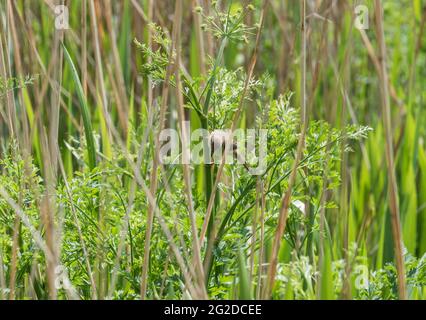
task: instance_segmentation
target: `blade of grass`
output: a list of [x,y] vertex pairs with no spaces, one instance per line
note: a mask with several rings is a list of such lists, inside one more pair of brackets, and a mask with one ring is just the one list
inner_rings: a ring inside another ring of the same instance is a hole
[[394,250],[398,274],[398,286],[399,298],[403,300],[407,298],[405,278],[405,271],[401,230],[399,203],[398,202],[398,187],[395,174],[392,131],[391,115],[388,86],[388,77],[385,40],[384,35],[384,22],[382,5],[380,0],[375,0],[376,21],[377,33],[377,37],[380,55],[380,85],[382,100],[382,104],[383,120],[385,129],[386,147],[386,158],[388,177],[388,193],[389,197],[393,237],[394,241]]
[[72,75],[80,103],[80,108],[83,120],[87,144],[87,148],[89,163],[89,169],[92,170],[96,167],[96,152],[92,126],[88,104],[85,96],[83,90],[80,79],[74,64],[70,55],[64,44],[62,44],[65,58],[70,66]]

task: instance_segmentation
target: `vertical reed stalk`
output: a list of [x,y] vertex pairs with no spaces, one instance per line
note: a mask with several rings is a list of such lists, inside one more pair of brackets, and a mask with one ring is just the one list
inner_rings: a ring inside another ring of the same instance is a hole
[[[251,60],[248,66],[248,70],[247,75],[242,93],[239,102],[238,108],[235,113],[232,120],[231,125],[231,132],[235,131],[237,125],[240,118],[241,113],[243,109],[244,103],[248,90],[249,84],[252,78],[255,66],[257,61],[261,32],[263,27],[264,19],[265,12],[268,1],[266,0],[263,3],[262,10],[260,16],[259,26],[257,31],[255,47],[252,55]],[[216,193],[218,185],[220,181],[223,171],[225,163],[225,153],[223,153],[221,163],[218,169],[214,184],[212,190],[210,199],[209,199],[205,217],[200,235],[200,244],[202,245],[204,241],[208,225],[210,220]]]
[[181,80],[181,40],[182,6],[182,0],[177,0],[175,10],[175,19],[176,27],[173,31],[173,37],[175,38],[175,42],[174,46],[176,51],[175,72],[176,89],[178,114],[180,124],[182,145],[183,145],[182,156],[185,190],[191,226],[192,240],[192,246],[195,264],[195,269],[197,277],[196,282],[201,295],[207,298],[207,292],[205,291],[203,266],[201,260],[201,252],[196,223],[196,218],[193,204],[191,179],[189,163],[190,159],[190,152],[187,148],[190,144],[186,126],[185,117],[183,95],[183,90]]
[[289,180],[287,189],[282,199],[279,213],[278,224],[273,244],[271,256],[269,263],[268,273],[266,283],[264,290],[263,298],[265,299],[270,298],[275,281],[276,270],[278,261],[278,255],[281,245],[286,225],[292,190],[296,180],[299,163],[302,157],[305,145],[305,140],[308,123],[306,93],[306,49],[307,45],[306,32],[306,0],[300,1],[301,7],[301,34],[302,38],[301,45],[301,56],[300,60],[302,72],[301,73],[301,125],[301,133],[299,139],[295,158]]
[[379,48],[380,78],[381,81],[380,85],[382,101],[382,110],[383,122],[385,130],[386,150],[386,157],[388,181],[388,187],[389,207],[391,215],[392,230],[394,242],[395,255],[398,277],[398,286],[399,298],[403,300],[407,298],[405,276],[405,272],[402,237],[401,229],[400,214],[398,195],[398,187],[396,179],[393,146],[392,124],[391,117],[391,110],[388,86],[387,55],[384,34],[384,21],[382,4],[380,0],[375,0],[376,23],[377,31],[377,37]]

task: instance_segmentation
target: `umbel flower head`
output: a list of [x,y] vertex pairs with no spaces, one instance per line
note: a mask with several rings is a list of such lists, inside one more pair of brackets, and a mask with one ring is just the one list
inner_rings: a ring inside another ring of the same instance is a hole
[[241,41],[248,42],[248,37],[255,34],[254,31],[257,27],[249,27],[243,22],[247,13],[254,10],[254,6],[251,4],[247,5],[244,11],[242,6],[237,4],[231,5],[228,8],[227,12],[222,12],[218,11],[217,1],[212,1],[213,15],[205,15],[202,7],[198,6],[194,8],[194,11],[202,16],[205,22],[201,26],[202,30],[212,32],[213,35],[218,38],[225,38],[231,41],[239,42]]

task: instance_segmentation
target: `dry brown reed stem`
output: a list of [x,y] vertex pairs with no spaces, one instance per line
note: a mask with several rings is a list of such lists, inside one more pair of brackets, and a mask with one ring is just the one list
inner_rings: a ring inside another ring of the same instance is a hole
[[[249,66],[248,67],[248,71],[243,90],[240,99],[237,111],[235,113],[231,123],[231,131],[234,131],[237,127],[244,104],[244,101],[246,97],[249,85],[253,75],[255,65],[256,65],[259,47],[261,32],[263,27],[265,10],[269,0],[264,0],[262,8],[260,15],[259,27],[257,31],[256,40],[254,49]],[[200,244],[202,245],[204,241],[212,211],[216,193],[223,171],[225,163],[225,153],[223,153],[220,166],[219,166],[208,204],[202,228],[200,235]]]
[[67,195],[70,200],[71,212],[73,216],[76,227],[81,245],[84,258],[90,283],[92,287],[91,294],[93,300],[97,300],[97,287],[93,275],[89,257],[89,253],[86,246],[83,236],[83,233],[81,229],[81,225],[77,214],[75,206],[72,200],[72,194],[71,190],[69,186],[68,179],[64,167],[63,162],[61,157],[59,157],[59,170],[63,177],[63,181]]
[[[52,64],[59,67],[52,70],[54,79],[52,87],[53,94],[51,96],[51,106],[49,116],[49,129],[48,136],[43,134],[42,145],[42,154],[47,156],[43,162],[45,165],[45,182],[47,191],[42,202],[41,213],[45,218],[46,232],[46,242],[48,246],[53,254],[53,261],[47,261],[47,270],[49,290],[49,297],[53,300],[57,299],[56,274],[56,268],[59,264],[60,250],[60,231],[62,227],[60,224],[62,220],[55,215],[59,214],[56,204],[56,192],[58,163],[60,156],[58,141],[60,108],[61,100],[63,51],[60,45],[64,37],[63,31],[56,31],[54,37],[54,44]],[[61,1],[62,5],[65,2]]]
[[127,152],[123,143],[117,135],[116,131],[113,131],[115,137],[128,163],[131,167],[134,172],[134,178],[141,187],[147,196],[148,204],[153,207],[153,211],[157,218],[161,228],[163,232],[166,237],[172,251],[180,268],[185,281],[186,288],[190,294],[194,298],[199,298],[198,293],[194,288],[191,281],[191,277],[188,272],[192,271],[185,263],[185,261],[182,256],[173,239],[173,236],[164,219],[156,202],[155,196],[151,193],[149,189],[146,185],[142,177],[140,172],[140,168],[137,168],[133,161]]
[[0,253],[0,300],[5,300],[4,291],[5,290],[7,286],[6,283],[4,266],[3,249],[4,248],[1,248]]
[[[325,52],[328,52],[327,48],[328,32],[329,18],[330,10],[325,10],[325,16],[323,12],[322,19],[323,23],[322,27],[320,44],[318,50],[318,59],[315,68],[315,75],[313,79],[311,94],[310,95],[311,99],[309,102],[309,110],[311,110],[313,105],[315,92],[318,87],[321,70],[321,65],[326,64],[328,56]],[[327,151],[325,170],[322,177],[322,184],[319,209],[319,240],[318,261],[318,265],[322,265],[324,260],[325,232],[325,225],[326,219],[325,215],[326,211],[325,205],[328,194],[328,164],[330,160],[330,155]],[[320,298],[320,289],[321,283],[320,278],[322,274],[318,273],[317,280],[317,297]],[[327,142],[327,150],[329,149],[330,139],[331,139],[330,132]],[[332,121],[328,120],[331,124]],[[323,62],[321,58],[325,60]]]
[[[40,56],[37,49],[36,42],[32,28],[28,27],[29,23],[25,21],[17,11],[15,17],[17,17],[20,22],[19,29],[23,36],[25,36],[28,41],[29,47],[31,48],[29,58],[34,62],[33,66],[38,65],[40,67],[42,76],[48,80],[43,82],[40,90],[35,90],[34,93],[36,103],[34,105],[42,105],[47,94],[50,84],[50,87],[56,90],[55,95],[51,95],[60,100],[55,102],[52,100],[54,104],[58,103],[69,116],[75,125],[75,120],[69,112],[68,107],[63,101],[60,95],[60,90],[65,96],[69,96],[69,93],[63,88],[61,88],[59,81],[61,78],[61,74],[62,70],[59,70],[55,79],[52,75],[55,69],[54,67],[58,65],[57,54],[52,55],[54,58],[50,60],[48,68],[46,69]],[[34,118],[32,123],[30,123],[30,130],[27,149],[23,151],[31,150],[31,142],[35,133],[41,126],[40,120],[42,108],[36,108]],[[55,36],[55,42],[54,51],[58,51],[58,33]],[[27,17],[31,15],[30,11],[26,5],[25,10]],[[62,31],[59,35],[59,41],[63,36]],[[31,73],[37,74],[38,70]],[[83,59],[84,62],[87,59]],[[25,73],[17,72],[23,74]],[[25,111],[24,107],[23,111]],[[83,76],[84,78],[84,71]]]
[[[158,20],[158,24],[161,28],[164,33],[164,36],[169,39],[171,39],[170,34],[168,30],[165,22],[159,11],[160,10],[155,10],[155,18]],[[148,18],[146,14],[143,10],[141,6],[135,1],[137,0],[132,0],[132,4],[136,10],[136,11],[141,18],[147,23],[152,22]],[[183,74],[188,81],[192,81],[192,78],[184,64],[181,64],[180,67]]]
[[263,272],[264,251],[265,237],[265,221],[266,199],[266,195],[264,187],[264,182],[261,180],[259,180],[259,191],[261,195],[260,202],[261,200],[260,211],[260,239],[258,259],[257,285],[256,292],[256,299],[261,299],[262,290],[262,286],[263,280],[262,282]]
[[[14,226],[13,230],[12,241],[11,259],[10,268],[10,278],[9,288],[10,290],[9,297],[10,301],[15,299],[15,289],[16,275],[18,260],[20,225],[20,220],[18,216],[15,216]],[[7,1],[8,20],[12,36],[13,41],[14,53],[14,57],[15,67],[19,74],[23,74],[22,71],[22,65],[19,53],[20,48],[19,43],[17,39],[14,16],[11,1]],[[25,113],[22,113],[22,117],[24,128],[24,138],[21,142],[22,146],[27,146],[28,133],[27,123],[25,117]],[[23,91],[19,90],[19,99],[22,104],[22,92]],[[21,194],[18,200],[21,204]],[[22,182],[20,182],[20,187],[22,187]],[[16,138],[21,138],[21,136]]]
[[40,219],[43,225],[46,242],[46,244],[52,254],[51,258],[46,260],[46,268],[48,289],[49,299],[56,300],[57,296],[57,288],[55,284],[55,270],[58,264],[58,253],[55,214],[56,210],[55,205],[55,179],[53,169],[53,165],[49,146],[48,135],[45,128],[41,130],[41,139],[42,161],[46,168],[43,173],[43,177],[45,182],[45,190],[41,199],[39,208],[40,212]]
[[266,299],[270,297],[275,281],[276,270],[278,261],[278,254],[282,241],[286,225],[292,190],[296,180],[297,172],[299,163],[302,157],[305,146],[305,138],[307,129],[308,121],[306,106],[307,106],[306,95],[306,25],[306,0],[301,0],[301,31],[302,39],[301,43],[302,47],[301,54],[301,104],[301,133],[299,139],[295,158],[289,180],[287,189],[282,199],[279,213],[278,224],[274,239],[265,287],[263,294],[263,298]]
[[[243,109],[244,101],[248,91],[250,82],[252,78],[257,59],[261,33],[264,22],[264,16],[268,0],[263,1],[259,24],[256,36],[256,40],[254,49],[251,60],[248,66],[248,71],[243,90],[240,98],[238,107],[231,121],[231,132],[235,131]],[[202,246],[205,238],[211,217],[212,216],[213,206],[215,202],[218,186],[220,182],[225,164],[225,158],[226,154],[225,151],[222,155],[221,162],[217,171],[214,183],[213,185],[206,212],[200,235],[200,245]],[[207,247],[205,255],[204,271],[206,276],[206,281],[207,283],[208,269],[211,264],[214,244],[216,238],[214,224],[213,225],[212,231],[207,242]]]
[[258,215],[261,199],[261,194],[259,189],[260,185],[260,179],[261,178],[257,177],[256,186],[256,200],[255,204],[254,213],[252,217],[251,234],[250,255],[250,283],[252,282],[254,271],[254,264],[256,248],[257,235],[257,231]]
[[[29,218],[18,204],[13,200],[5,189],[0,185],[0,195],[9,205],[13,209],[15,213],[19,217],[22,222],[28,229],[35,243],[39,248],[43,252],[47,262],[51,266],[56,265],[56,260],[55,255],[52,251],[52,249],[56,250],[57,248],[53,242],[44,241],[40,233],[32,224]],[[54,287],[54,282],[55,278],[53,273],[48,274],[48,279],[49,287],[53,285]],[[49,290],[49,295],[51,298],[55,297],[55,288]],[[74,291],[72,287],[70,291]],[[73,294],[70,295],[75,298]]]
[[[140,173],[140,168],[137,168],[133,160],[130,156],[126,148],[126,146],[113,124],[112,118],[108,112],[106,112],[105,108],[102,108],[103,116],[105,120],[107,128],[112,136],[115,140],[115,142],[122,152],[127,162],[133,170],[135,179],[147,196],[148,204],[152,206],[154,213],[157,217],[161,228],[170,246],[183,275],[185,282],[186,288],[191,296],[192,297],[198,297],[198,293],[194,289],[191,283],[191,277],[188,272],[188,268],[179,250],[174,243],[173,237],[157,205],[155,198],[146,185]],[[90,10],[92,18],[92,23],[95,11],[93,4],[93,0],[90,0]],[[100,56],[99,47],[95,42],[95,48],[98,56]],[[93,29],[97,30],[95,21]]]
[[[100,40],[99,42],[100,36],[99,31],[97,23],[96,13],[94,0],[89,0],[89,9],[91,20],[92,34],[94,43],[94,47],[96,66],[97,83],[100,88],[100,92],[99,92],[101,100],[100,103],[102,107],[103,114],[106,119],[110,119],[108,112],[108,107],[106,90],[104,82],[104,77],[100,47]],[[108,126],[108,130],[110,130],[112,126]],[[98,96],[97,92],[95,96]],[[111,123],[108,124],[111,125]]]
[[[123,153],[124,157],[134,173],[134,178],[145,194],[146,194],[148,205],[153,207],[153,211],[163,232],[176,259],[177,263],[181,269],[182,274],[185,281],[186,288],[192,299],[193,298],[200,298],[197,291],[194,288],[191,282],[191,275],[188,273],[192,271],[186,264],[180,251],[174,242],[172,233],[171,233],[169,228],[164,219],[158,206],[154,195],[150,191],[141,175],[140,168],[136,165],[126,149],[126,146],[113,125],[109,114],[107,112],[106,117],[106,122],[118,146]],[[144,147],[141,143],[140,150]]]
[[133,6],[142,19],[146,24],[150,22],[151,22],[148,18],[140,5],[137,0],[131,0],[131,2]]
[[[114,292],[117,278],[117,271],[119,268],[119,264],[125,244],[126,234],[129,225],[130,215],[133,208],[134,201],[136,196],[136,188],[137,184],[135,179],[133,179],[130,186],[129,199],[120,232],[120,241],[119,243],[115,261],[114,268],[111,278],[111,283],[109,291],[109,296],[112,296],[113,292]],[[144,156],[148,138],[149,134],[152,129],[153,119],[154,112],[151,107],[148,111],[148,123],[147,127],[144,131],[137,158],[136,165],[137,171],[141,167]]]
[[[93,41],[96,71],[96,84],[95,97],[97,97],[98,102],[101,107],[102,114],[106,122],[107,132],[109,141],[112,141],[112,131],[111,133],[112,123],[109,113],[108,106],[107,94],[105,86],[102,60],[100,44],[103,33],[103,29],[101,29],[101,25],[98,26],[98,13],[97,9],[99,10],[100,3],[93,0],[89,0],[89,12],[91,23],[91,33]],[[97,272],[99,278],[98,289],[98,296],[104,296],[106,288],[102,280],[102,276],[105,276],[104,272],[101,267],[101,262],[104,258],[102,248],[99,242],[99,246],[97,254],[98,266]],[[101,229],[104,222],[104,215],[100,209],[97,217]]]
[[[165,80],[163,84],[161,104],[160,108],[159,129],[156,134],[155,141],[154,158],[150,178],[150,192],[152,195],[156,194],[158,182],[158,170],[160,163],[159,155],[160,145],[160,134],[162,129],[164,128],[168,103],[169,93],[169,85],[173,70],[173,64],[172,60],[173,54],[173,49],[175,46],[176,40],[175,35],[172,37],[171,48],[169,48],[169,59],[171,60],[167,68]],[[150,256],[150,249],[154,211],[154,204],[149,203],[148,207],[147,222],[144,250],[144,260],[142,268],[141,283],[141,299],[145,299],[147,287],[149,262]],[[174,22],[173,29],[178,28],[176,19]],[[146,17],[142,10],[140,13]]]
[[10,291],[9,296],[9,300],[14,300],[15,298],[15,291],[16,275],[18,258],[19,242],[19,237],[20,231],[19,233],[20,225],[20,220],[18,216],[15,216],[14,226],[12,238],[12,251],[11,255],[10,272],[10,278],[9,287]]
[[[153,90],[153,85],[152,81],[151,76],[148,76],[147,83],[147,105],[151,108],[152,108],[154,91]],[[148,17],[149,21],[154,21],[153,14],[154,16],[154,4],[153,0],[149,0],[148,3]],[[153,33],[152,29],[148,24],[147,37],[147,43],[148,47],[152,49],[153,47]],[[152,58],[149,54],[147,58],[147,63],[150,64],[152,63]]]
[[[61,30],[56,30],[54,34],[53,45],[53,50],[51,62],[53,77],[53,82],[51,83],[51,87],[53,94],[51,93],[49,118],[48,147],[50,154],[51,165],[48,170],[52,170],[51,175],[52,191],[55,188],[56,182],[58,163],[58,158],[60,157],[60,153],[58,144],[59,122],[60,112],[61,96],[62,80],[63,50],[60,44],[63,43],[64,37],[64,32]],[[65,4],[63,0],[61,0],[61,4]]]
[[[191,281],[191,275],[188,273],[192,271],[186,264],[180,251],[174,242],[172,233],[171,233],[169,228],[164,219],[158,206],[154,195],[150,191],[145,182],[143,177],[141,176],[140,167],[138,168],[129,154],[124,143],[113,125],[109,114],[106,114],[106,122],[118,146],[123,153],[124,157],[134,173],[134,178],[139,186],[141,187],[147,198],[148,204],[153,207],[154,214],[157,218],[160,226],[166,238],[180,268],[185,282],[186,288],[192,299],[193,298],[200,298],[197,291],[194,288]],[[139,148],[143,148],[142,144]]]
[[[56,173],[58,153],[57,140],[57,134],[59,126],[59,111],[60,91],[58,88],[62,77],[61,67],[56,75],[55,84],[59,83],[59,85],[53,88],[57,90],[52,95],[51,102],[49,142],[45,144],[45,151],[50,164],[45,171],[46,177],[47,190],[52,190],[56,184]],[[51,299],[56,299],[56,289],[54,285],[54,269],[57,263],[57,246],[55,243],[55,236],[56,230],[53,222],[55,210],[53,207],[54,199],[51,199],[52,192],[48,192],[45,197],[44,206],[41,207],[42,218],[46,227],[46,243],[52,253],[52,259],[47,259],[48,280],[49,288],[49,295]],[[21,45],[20,44],[15,24],[15,15],[11,0],[7,2],[8,12],[8,20],[10,27],[13,47],[15,68],[18,74],[23,74],[22,62],[19,54]],[[17,262],[18,241],[20,220],[18,215],[15,219],[12,250],[11,277],[10,285],[11,291],[9,298],[14,299],[15,289],[15,278]],[[22,151],[25,162],[25,168],[29,167],[27,154],[30,152],[29,134],[27,116],[24,108],[20,113],[21,117],[20,125],[24,134],[19,136],[19,144]],[[54,38],[54,51],[52,63],[57,64],[58,58],[61,66],[62,59],[60,51],[58,52],[60,38],[63,37],[62,32],[56,32]],[[18,98],[23,106],[23,99],[22,90],[19,90]],[[21,197],[17,200],[21,203]],[[27,169],[24,173],[27,174]]]
[[117,92],[116,99],[118,114],[120,120],[120,124],[122,128],[124,136],[128,135],[127,134],[128,114],[128,108],[129,104],[127,96],[127,92],[125,86],[124,75],[117,45],[117,38],[115,30],[113,26],[112,17],[113,17],[111,0],[105,2],[106,13],[105,16],[108,32],[111,38],[111,45],[113,62],[114,74],[115,75],[114,80],[116,82]]
[[201,22],[201,17],[195,10],[196,7],[200,6],[200,4],[199,0],[192,0],[193,17],[194,21],[195,33],[197,43],[198,51],[198,56],[200,68],[200,72],[203,77],[206,73],[205,56],[205,50],[204,39],[202,35]]
[[[360,29],[359,31],[361,36],[361,38],[369,56],[379,76],[381,72],[381,68],[379,60],[365,30]],[[396,90],[390,80],[388,84],[389,86],[389,91],[390,95],[396,104],[401,108],[403,108],[403,103],[398,97],[396,93]]]
[[[7,80],[10,73],[10,66],[7,53],[6,55],[5,52],[9,52],[8,43],[6,36],[9,32],[8,31],[8,25],[4,26],[1,22],[0,24],[0,76]],[[11,91],[6,92],[4,97],[3,97],[6,101],[6,120],[10,138],[15,139],[17,138],[17,126],[16,111],[14,107],[14,97]]]
[[[342,127],[342,133],[344,137],[342,140],[341,149],[341,156],[342,162],[341,167],[340,204],[339,211],[344,220],[343,240],[344,256],[347,262],[349,259],[349,226],[350,222],[349,209],[349,188],[350,180],[349,175],[348,154],[346,151],[346,129],[348,109],[348,100],[343,95],[341,110],[340,122]],[[349,42],[345,49],[344,59],[343,59],[341,88],[344,93],[349,86],[350,70],[350,54],[352,47],[351,42]],[[345,273],[342,294],[347,300],[350,295],[350,268],[349,264],[345,264]],[[351,24],[349,38],[352,38],[352,26]]]
[[[23,75],[23,66],[20,54],[21,49],[21,45],[18,36],[17,29],[15,23],[15,19],[14,6],[12,5],[12,1],[8,0],[7,2],[8,12],[8,20],[10,29],[10,33],[12,38],[14,58],[14,65],[17,73]],[[20,143],[20,147],[22,148],[24,159],[27,159],[27,155],[30,149],[29,142],[29,131],[28,126],[27,115],[24,107],[20,114],[20,133],[17,139]],[[23,105],[23,99],[22,90],[18,90],[18,98],[21,105]]]
[[207,300],[207,293],[204,284],[204,274],[201,259],[201,252],[196,223],[196,219],[193,202],[191,187],[191,176],[189,164],[190,156],[190,152],[187,148],[189,145],[189,140],[187,129],[185,125],[185,116],[184,107],[183,92],[180,67],[181,63],[181,36],[182,14],[182,0],[176,0],[175,15],[174,19],[176,24],[173,30],[173,37],[175,40],[174,47],[176,52],[175,71],[176,90],[178,114],[181,132],[180,131],[183,148],[182,156],[185,193],[187,200],[189,217],[191,225],[192,241],[192,246],[195,264],[195,270],[197,277],[194,282],[198,285],[197,289],[200,290],[200,295]]
[[42,237],[40,233],[32,224],[29,218],[22,209],[12,198],[6,190],[0,184],[0,195],[9,205],[19,217],[23,223],[28,229],[35,243],[44,254],[47,260],[52,258],[52,254]]
[[377,35],[377,39],[379,48],[380,78],[380,85],[382,100],[382,109],[386,143],[386,157],[388,180],[388,187],[389,205],[391,216],[392,231],[393,235],[395,256],[398,276],[398,287],[399,297],[402,301],[407,298],[403,249],[400,216],[400,212],[398,196],[398,189],[395,172],[395,168],[393,148],[393,142],[391,116],[391,110],[388,86],[389,81],[387,67],[387,58],[384,34],[384,21],[382,4],[380,0],[375,0],[375,6]]
[[82,86],[84,94],[87,98],[87,77],[88,79],[87,70],[87,0],[82,0],[81,7],[82,5],[81,12],[82,10],[81,19],[81,40],[81,69],[82,77],[81,75],[82,82]]
[[[156,135],[155,142],[156,140],[155,146],[153,163],[150,178],[150,193],[155,196],[157,189],[159,157],[159,135],[164,126],[166,112],[167,108],[169,92],[169,82],[172,71],[172,64],[170,63],[167,68],[165,80],[162,91],[162,97],[160,110],[159,129]],[[150,248],[152,231],[154,214],[154,206],[150,203],[148,204],[147,221],[145,235],[144,254],[141,278],[141,300],[145,299],[148,279],[148,272],[150,256]],[[140,11],[147,23],[150,22],[143,12],[144,11]],[[169,56],[172,57],[172,49],[170,49]],[[151,14],[149,19],[152,19]],[[138,8],[140,6],[136,4]]]
[[[135,179],[139,185],[141,185],[143,190],[147,195],[149,204],[154,208],[154,212],[158,217],[160,225],[170,245],[171,249],[175,256],[177,262],[180,267],[185,280],[186,288],[191,297],[201,297],[191,284],[191,276],[188,272],[188,266],[182,258],[180,251],[173,242],[173,237],[158,208],[155,201],[155,197],[148,190],[140,174],[136,169],[133,161],[126,152],[125,147],[117,132],[112,124],[112,121],[104,105],[102,111],[103,111],[107,124],[108,129],[112,134],[125,154],[126,159],[135,171]],[[30,224],[29,220],[15,202],[10,198],[5,190],[0,188],[0,195],[2,195],[20,217],[25,225],[29,228],[36,242],[42,249],[45,253],[47,259],[51,259],[52,255],[42,238]],[[95,36],[95,56],[97,65],[99,65],[100,57],[99,43],[96,44],[98,36],[99,36],[97,32],[94,32]],[[93,2],[91,0],[91,17],[94,18]],[[38,57],[39,63],[41,60],[37,53],[36,48],[33,46],[35,54]],[[92,28],[96,31],[96,23],[92,21]],[[104,78],[102,77],[98,73],[98,79]],[[52,80],[48,76],[49,84]],[[43,68],[42,62],[41,67]],[[94,87],[93,84],[91,89]]]

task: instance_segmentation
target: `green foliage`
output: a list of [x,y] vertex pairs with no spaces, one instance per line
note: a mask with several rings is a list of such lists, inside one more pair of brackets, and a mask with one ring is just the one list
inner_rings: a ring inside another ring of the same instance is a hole
[[[18,0],[8,17],[0,9],[0,21],[17,18],[26,28],[2,44],[2,71],[7,76],[23,69],[23,74],[43,74],[41,82],[29,76],[0,77],[0,186],[4,191],[0,197],[0,298],[10,298],[13,281],[15,299],[48,299],[51,295],[47,258],[32,234],[35,229],[45,243],[54,230],[58,267],[64,268],[78,299],[140,299],[142,265],[146,260],[145,251],[148,205],[148,195],[141,182],[150,189],[153,175],[157,174],[156,203],[149,258],[147,299],[192,299],[185,272],[192,274],[194,263],[194,238],[189,217],[188,193],[191,193],[198,232],[203,225],[219,166],[189,164],[191,183],[187,191],[182,164],[162,164],[152,173],[164,84],[170,87],[164,126],[178,129],[174,46],[171,39],[175,21],[172,8],[161,1],[124,1],[122,5],[106,2],[86,12],[87,41],[74,41],[76,36],[83,36],[81,6],[70,6],[71,31],[64,31],[67,47],[59,45],[50,10],[47,5]],[[266,170],[256,177],[240,164],[226,164],[217,189],[205,241],[200,247],[209,299],[249,299],[262,298],[283,196],[288,189],[300,137],[300,107],[306,98],[309,117],[304,145],[291,194],[285,228],[278,256],[277,272],[271,298],[278,299],[398,299],[385,155],[385,137],[380,110],[380,79],[375,68],[377,33],[373,22],[361,38],[353,23],[352,3],[321,6],[309,14],[306,70],[302,70],[300,1],[267,1],[253,76],[243,92],[263,1],[255,0],[250,3],[243,1],[212,1],[202,7],[192,7],[192,1],[183,2],[180,70],[185,117],[191,122],[190,129],[229,129],[238,109],[242,107],[236,128],[267,130]],[[424,15],[420,1],[404,0],[384,3],[395,165],[403,239],[408,299],[426,299],[426,195],[425,102],[426,53],[420,30]],[[58,288],[58,299],[70,299],[68,288]],[[110,15],[96,17],[97,11],[111,4]],[[246,167],[253,168],[256,164],[256,153],[250,155]],[[300,83],[305,71],[307,84],[304,98]],[[60,105],[57,123],[50,115]],[[101,62],[97,58],[94,39],[98,41]],[[171,245],[183,259],[179,262]],[[99,32],[91,30],[95,20]],[[21,222],[18,213],[29,219]],[[370,18],[376,18],[371,6]],[[167,70],[172,72],[166,84]],[[53,218],[50,226],[46,214]],[[24,12],[31,20],[20,16]]]
[[89,108],[86,97],[84,95],[83,89],[77,71],[70,55],[68,51],[64,45],[63,46],[64,54],[67,61],[70,64],[72,76],[76,87],[77,93],[79,99],[81,111],[83,119],[87,144],[87,149],[89,161],[89,168],[93,170],[96,165],[96,152],[94,142],[93,132],[92,127],[90,116]]
[[5,79],[5,78],[0,77],[0,98],[2,98],[8,92],[10,92],[17,89],[24,88],[29,85],[32,84],[35,78],[32,76],[25,76],[27,77],[22,77],[18,78],[14,77]]
[[225,12],[221,12],[217,3],[212,3],[212,8],[213,14],[208,16],[204,15],[202,7],[196,7],[195,11],[203,17],[205,22],[201,27],[205,31],[210,31],[217,39],[226,39],[237,42],[244,41],[248,43],[248,36],[253,35],[256,28],[247,26],[244,22],[247,13],[254,10],[254,6],[250,4],[245,7],[238,3],[235,3],[228,6],[228,10]]

